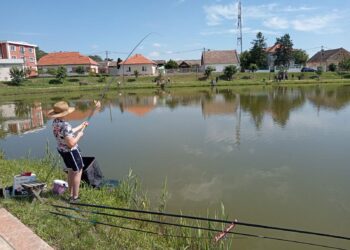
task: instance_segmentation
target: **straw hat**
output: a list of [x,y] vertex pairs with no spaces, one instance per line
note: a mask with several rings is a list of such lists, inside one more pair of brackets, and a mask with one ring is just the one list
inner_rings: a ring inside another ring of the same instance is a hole
[[61,101],[54,104],[53,109],[52,109],[48,112],[48,116],[54,118],[63,117],[73,112],[76,109],[73,107],[69,107],[67,102],[63,101]]

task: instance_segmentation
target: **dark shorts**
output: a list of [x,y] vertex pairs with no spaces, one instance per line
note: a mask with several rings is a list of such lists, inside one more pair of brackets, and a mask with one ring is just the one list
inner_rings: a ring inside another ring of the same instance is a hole
[[74,150],[67,152],[62,152],[58,150],[58,151],[62,157],[67,168],[69,168],[73,170],[74,171],[80,171],[84,166],[83,160],[79,149],[74,149]]

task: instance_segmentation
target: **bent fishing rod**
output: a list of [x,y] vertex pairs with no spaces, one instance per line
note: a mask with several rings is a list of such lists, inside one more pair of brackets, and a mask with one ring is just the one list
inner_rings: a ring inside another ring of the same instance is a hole
[[[128,219],[137,221],[153,223],[163,225],[173,226],[182,228],[186,228],[199,230],[203,230],[213,232],[220,233],[223,231],[211,228],[171,223],[160,221],[144,219],[117,215],[92,211],[83,210],[76,208],[68,207],[57,205],[52,205],[53,207],[71,210],[78,212],[109,216],[124,219]],[[93,224],[99,224],[107,226],[116,227],[124,229],[153,234],[160,236],[174,237],[179,238],[207,239],[213,239],[213,237],[192,237],[176,235],[168,234],[160,234],[155,232],[142,230],[140,229],[127,228],[103,222],[100,222],[95,219],[91,220],[85,218],[79,217],[69,214],[65,214],[56,212],[48,211],[52,214],[69,218],[70,219],[76,219],[89,222]],[[308,242],[295,240],[291,240],[283,238],[273,237],[253,234],[234,232],[230,231],[226,233],[240,236],[256,238],[265,239],[298,244],[304,245],[315,246],[324,248],[342,250],[346,250],[346,249],[328,245],[319,244]]]
[[[151,211],[143,210],[131,209],[115,207],[100,205],[80,203],[75,203],[71,205],[78,206],[100,208],[114,210],[134,213],[149,214],[162,216],[179,218],[183,218],[202,221],[214,222],[230,224],[232,223],[232,221],[226,220],[217,219],[201,217],[185,215],[169,213]],[[350,240],[350,236],[344,236],[325,233],[309,231],[297,229],[273,226],[258,224],[244,222],[236,221],[235,224],[247,227],[260,228],[268,229],[273,230],[290,232],[302,234],[314,235],[324,237],[334,238],[346,240]]]
[[[131,51],[128,55],[124,61],[124,62],[128,60],[129,58],[137,48],[141,45],[144,40],[152,34],[154,34],[154,32],[150,32],[141,39]],[[100,101],[101,102],[104,98],[111,85],[111,84],[116,78],[116,76],[114,76],[105,86],[105,87],[101,93],[99,102]],[[92,109],[90,114],[87,120],[87,121],[91,121],[90,120],[94,113],[97,107],[97,106],[93,109]],[[122,75],[123,75],[122,81],[124,84],[124,64],[123,67],[123,71]],[[82,130],[83,131],[86,127],[85,125]]]

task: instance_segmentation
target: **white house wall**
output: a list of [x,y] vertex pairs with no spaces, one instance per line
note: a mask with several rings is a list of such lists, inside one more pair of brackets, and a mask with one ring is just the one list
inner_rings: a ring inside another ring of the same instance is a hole
[[238,64],[207,64],[206,63],[205,68],[210,67],[212,67],[216,69],[214,72],[223,72],[225,67],[232,65],[236,66],[238,70],[239,66]]
[[[124,75],[129,76],[134,75],[134,71],[137,70],[139,73],[139,75],[156,75],[156,66],[154,65],[146,64],[144,65],[141,64],[137,65],[121,65],[120,69],[118,70],[114,70],[109,73],[114,74],[116,73],[114,72],[119,72],[116,74],[121,75],[124,73]],[[146,70],[144,71],[143,72],[142,67],[145,67]],[[123,72],[123,67],[125,67],[124,70]],[[129,68],[130,66],[130,70],[129,72]]]

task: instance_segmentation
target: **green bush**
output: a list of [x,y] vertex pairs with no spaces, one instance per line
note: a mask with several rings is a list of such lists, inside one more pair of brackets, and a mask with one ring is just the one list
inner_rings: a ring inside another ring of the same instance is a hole
[[14,85],[20,85],[25,79],[26,74],[24,70],[17,67],[13,67],[10,69],[10,73],[11,81]]
[[348,79],[350,79],[350,74],[345,74],[344,73],[343,78]]
[[57,79],[51,79],[50,81],[49,79],[49,84],[62,84],[63,82],[61,80]]

